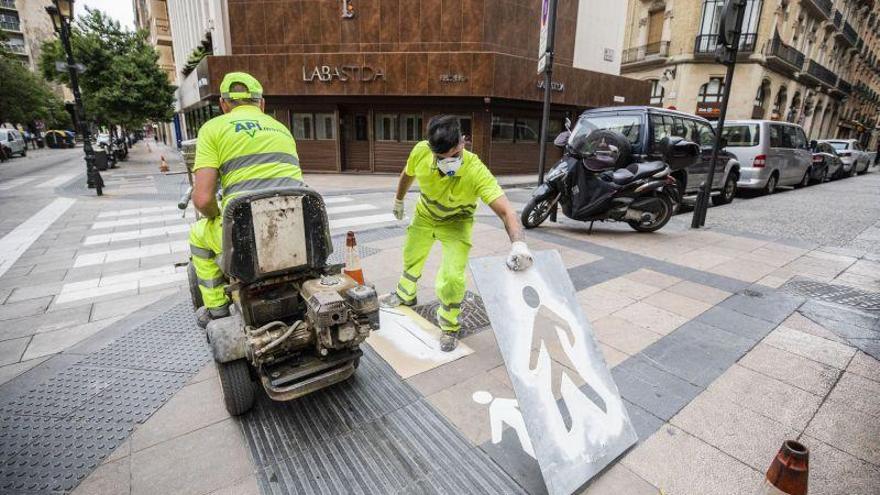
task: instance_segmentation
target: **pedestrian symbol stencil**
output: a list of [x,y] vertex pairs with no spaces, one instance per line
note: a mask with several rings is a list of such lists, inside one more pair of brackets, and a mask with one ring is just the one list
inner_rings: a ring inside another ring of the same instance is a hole
[[495,444],[499,444],[502,440],[504,426],[510,427],[517,435],[523,451],[535,459],[535,453],[526,429],[525,424],[516,399],[496,398],[486,391],[478,391],[473,394],[472,399],[479,404],[489,406],[488,414],[490,423],[491,441]]
[[[554,494],[571,494],[636,442],[637,438],[623,403],[586,319],[575,297],[575,291],[557,251],[545,251],[535,254],[535,265],[524,273],[505,270],[502,258],[480,258],[471,261],[471,268],[489,317],[516,395],[516,400],[474,395],[477,402],[489,400],[490,423],[505,423],[515,430],[518,423],[513,414],[519,412],[528,434],[528,443],[519,430],[520,443],[533,449],[549,493]],[[491,424],[494,444],[497,437],[494,432],[495,424]]]

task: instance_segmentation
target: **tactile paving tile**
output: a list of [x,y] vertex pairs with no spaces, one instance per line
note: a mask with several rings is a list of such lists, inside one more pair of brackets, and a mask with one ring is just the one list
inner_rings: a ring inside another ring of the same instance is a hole
[[258,481],[263,492],[272,494],[425,493],[495,493],[514,494],[523,493],[511,478],[480,450],[471,445],[373,351],[365,347],[360,366],[352,379],[291,402],[274,403],[262,394],[254,409],[240,420],[258,469]]
[[[328,258],[327,263],[332,264],[345,263],[345,240],[343,239],[338,243],[334,243],[334,251]],[[372,247],[368,247],[360,244],[358,246],[358,253],[361,258],[365,258],[379,253],[380,250]]]
[[880,312],[880,292],[871,292],[844,285],[832,284],[797,277],[790,280],[781,286],[780,290],[793,294],[809,297],[833,303],[855,307],[864,310],[874,312]]
[[202,331],[195,326],[189,301],[184,300],[157,317],[131,330],[126,334],[0,407],[0,493],[57,493],[71,491],[116,448],[127,438],[137,423],[143,422],[188,381],[211,357]]
[[[356,238],[359,244],[361,244],[403,236],[406,232],[406,226],[396,225],[398,226],[382,227],[376,228],[356,233]],[[333,235],[332,239],[334,246],[340,245],[344,246],[347,234]],[[401,239],[401,246],[403,242]]]
[[[468,290],[462,303],[462,310],[459,318],[459,322],[461,326],[460,337],[465,337],[477,333],[490,327],[490,322],[481,298]],[[414,310],[423,317],[439,327],[436,311],[440,304],[439,300],[434,302],[414,307]]]

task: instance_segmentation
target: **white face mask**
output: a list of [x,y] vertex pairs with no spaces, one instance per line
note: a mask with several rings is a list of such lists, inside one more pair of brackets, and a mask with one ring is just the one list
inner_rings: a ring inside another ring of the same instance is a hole
[[440,159],[437,160],[437,165],[439,170],[445,175],[449,177],[454,176],[460,168],[463,162],[463,158],[460,154],[459,156]]

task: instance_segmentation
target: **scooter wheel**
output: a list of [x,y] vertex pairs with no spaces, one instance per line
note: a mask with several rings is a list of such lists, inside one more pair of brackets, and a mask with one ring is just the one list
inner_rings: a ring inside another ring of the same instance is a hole
[[527,229],[535,228],[542,224],[549,216],[553,207],[551,199],[549,198],[531,198],[524,207],[521,216],[521,224]]
[[249,411],[252,407],[255,399],[254,386],[252,381],[248,362],[244,358],[226,363],[217,363],[219,377],[226,408],[230,415],[237,416],[241,415]]
[[629,221],[628,224],[635,230],[639,232],[654,232],[661,229],[671,218],[673,216],[674,208],[673,202],[667,194],[660,194],[657,197],[663,205],[662,210],[652,222],[648,223],[633,221]]

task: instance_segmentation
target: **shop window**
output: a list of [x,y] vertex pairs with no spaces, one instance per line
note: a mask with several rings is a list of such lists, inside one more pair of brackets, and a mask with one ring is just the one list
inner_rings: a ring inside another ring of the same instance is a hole
[[564,128],[564,121],[557,119],[550,119],[548,122],[548,128],[546,137],[548,142],[552,143],[558,135],[562,133]]
[[366,115],[359,114],[354,116],[355,136],[355,141],[368,141],[368,119]]
[[662,107],[663,103],[663,99],[665,94],[665,90],[659,80],[655,79],[650,80],[651,86],[650,105],[660,107]]
[[492,142],[513,142],[514,138],[514,134],[515,118],[509,117],[493,116],[492,119]]
[[320,140],[335,140],[335,117],[333,113],[319,113],[314,115],[315,129],[315,139]]
[[400,116],[401,131],[400,129],[401,140],[411,142],[421,141],[423,139],[422,126],[422,119],[421,115],[415,114],[404,114]]
[[723,78],[710,78],[709,82],[701,86],[699,92],[699,101],[703,103],[717,103],[721,101],[724,89]]
[[461,132],[463,136],[467,136],[468,138],[472,138],[472,118],[468,116],[457,116],[459,123]]
[[377,141],[399,141],[398,128],[398,114],[376,114],[375,123],[375,135]]
[[300,113],[292,113],[291,120],[292,124],[291,127],[293,136],[295,139],[308,140],[314,139],[314,118],[312,114]]
[[535,118],[522,118],[520,119],[516,119],[516,127],[515,140],[518,142],[537,142],[539,139],[540,126],[539,119]]

